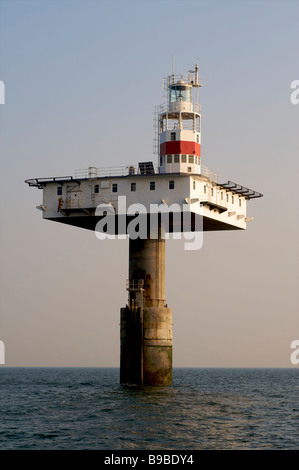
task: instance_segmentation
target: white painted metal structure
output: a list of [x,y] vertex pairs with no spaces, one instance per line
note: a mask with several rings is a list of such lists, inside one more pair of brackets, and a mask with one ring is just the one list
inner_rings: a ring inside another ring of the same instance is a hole
[[200,145],[201,147],[201,108],[198,102],[198,92],[194,103],[193,94],[193,88],[198,89],[201,85],[201,81],[198,76],[198,65],[196,64],[194,71],[189,71],[188,75],[175,76],[174,73],[163,82],[167,84],[168,103],[156,108],[157,118],[155,120],[158,126],[157,132],[158,138],[158,147],[160,158],[160,173],[192,173],[200,174],[201,160]]
[[159,153],[157,167],[151,162],[141,162],[137,165],[129,165],[125,167],[100,168],[90,167],[86,170],[77,170],[74,176],[29,179],[25,181],[30,185],[43,189],[43,202],[39,207],[43,212],[43,218],[93,229],[96,223],[96,208],[101,204],[109,204],[114,210],[116,215],[136,203],[142,204],[147,212],[151,212],[151,205],[167,205],[178,204],[182,212],[186,210],[186,204],[191,213],[203,215],[203,230],[246,229],[246,223],[253,218],[247,216],[247,200],[263,195],[232,182],[220,184],[216,175],[201,165],[200,143],[201,139],[201,112],[197,97],[194,103],[191,90],[201,88],[201,81],[198,76],[198,64],[194,71],[190,71],[188,75],[178,77],[173,74],[167,78],[168,103],[155,108],[154,131],[155,150]]
[[[126,209],[133,204],[141,203],[149,214],[152,204],[169,206],[175,203],[179,205],[183,211],[183,206],[188,205],[191,212],[203,214],[206,230],[245,229],[248,221],[246,205],[248,199],[261,196],[260,194],[233,183],[220,184],[203,175],[193,174],[162,174],[156,173],[151,175],[145,174],[137,174],[124,176],[75,178],[71,177],[61,178],[51,178],[27,180],[30,185],[43,188],[43,202],[39,207],[43,212],[43,218],[76,225],[81,225],[79,219],[94,217],[96,213],[96,208],[101,204],[109,204],[114,208],[115,214],[123,213],[124,209],[119,207],[119,203],[124,201],[118,196],[126,196]],[[89,223],[87,228],[94,228],[95,225],[89,227]],[[88,221],[82,221],[84,226]]]

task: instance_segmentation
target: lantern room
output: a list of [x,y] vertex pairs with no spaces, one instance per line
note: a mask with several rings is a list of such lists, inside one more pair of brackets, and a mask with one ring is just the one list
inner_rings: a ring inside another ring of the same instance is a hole
[[169,112],[184,111],[192,111],[192,85],[185,84],[182,82],[178,82],[180,83],[174,84],[169,86]]

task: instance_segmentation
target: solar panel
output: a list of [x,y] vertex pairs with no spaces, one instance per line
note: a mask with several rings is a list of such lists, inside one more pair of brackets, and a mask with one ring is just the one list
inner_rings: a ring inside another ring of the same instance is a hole
[[139,162],[139,168],[140,174],[153,174],[155,173],[154,169],[153,162]]

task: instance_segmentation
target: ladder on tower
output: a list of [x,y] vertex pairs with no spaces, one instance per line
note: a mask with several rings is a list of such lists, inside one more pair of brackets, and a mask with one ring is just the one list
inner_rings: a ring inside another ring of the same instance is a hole
[[159,153],[159,127],[158,129],[159,123],[159,117],[160,105],[154,107],[153,120],[153,154],[157,155],[158,157]]

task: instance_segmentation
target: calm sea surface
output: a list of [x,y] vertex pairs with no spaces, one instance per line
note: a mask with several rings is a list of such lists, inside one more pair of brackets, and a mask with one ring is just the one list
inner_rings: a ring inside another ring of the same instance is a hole
[[0,368],[0,449],[15,449],[86,450],[98,449],[123,450],[238,449],[299,449],[299,369],[174,369],[173,385],[169,387],[151,387],[123,386],[119,384],[119,368]]

